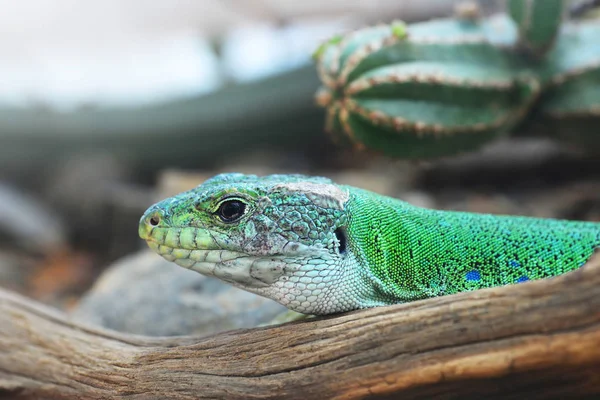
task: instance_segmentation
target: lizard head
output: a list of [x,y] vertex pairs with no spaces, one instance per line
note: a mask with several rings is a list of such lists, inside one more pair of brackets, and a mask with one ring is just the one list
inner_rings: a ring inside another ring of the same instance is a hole
[[149,247],[166,259],[186,268],[220,279],[243,289],[272,299],[298,312],[320,314],[355,308],[334,293],[333,288],[343,286],[345,262],[348,244],[346,226],[348,219],[345,206],[349,198],[349,191],[327,179],[297,175],[274,175],[263,177],[239,174],[221,174],[210,179],[194,189],[164,200],[150,207],[140,219],[139,236],[148,243]]

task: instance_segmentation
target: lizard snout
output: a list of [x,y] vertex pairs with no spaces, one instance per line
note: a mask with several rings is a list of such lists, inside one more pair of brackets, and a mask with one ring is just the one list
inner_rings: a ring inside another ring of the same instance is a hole
[[140,219],[138,231],[139,235],[142,239],[147,240],[149,237],[152,230],[157,227],[165,227],[165,211],[158,207],[154,206],[148,209]]

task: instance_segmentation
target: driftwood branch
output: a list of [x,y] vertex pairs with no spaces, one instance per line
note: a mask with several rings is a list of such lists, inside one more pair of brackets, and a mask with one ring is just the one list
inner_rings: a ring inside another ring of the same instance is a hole
[[15,294],[0,291],[0,398],[91,399],[293,398],[304,399],[387,397],[393,398],[482,399],[600,398],[600,260],[596,259],[581,269],[558,278],[444,297],[402,305],[373,309],[274,327],[228,332],[205,338],[146,338],[86,327],[69,322],[63,315]]

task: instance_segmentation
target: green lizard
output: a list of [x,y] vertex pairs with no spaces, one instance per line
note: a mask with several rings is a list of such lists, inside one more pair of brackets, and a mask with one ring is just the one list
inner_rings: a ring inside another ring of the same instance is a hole
[[320,315],[391,304],[554,276],[581,267],[600,244],[600,223],[567,221],[513,216],[504,216],[423,209],[398,200],[353,187],[338,185],[325,178],[296,175],[274,175],[263,177],[239,174],[221,174],[195,188],[151,206],[140,220],[139,234],[155,252],[179,265],[222,280],[246,290],[272,299],[297,312]]

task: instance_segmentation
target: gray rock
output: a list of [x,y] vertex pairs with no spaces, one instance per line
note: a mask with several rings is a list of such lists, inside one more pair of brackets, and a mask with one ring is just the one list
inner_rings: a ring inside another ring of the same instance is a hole
[[275,302],[227,285],[213,278],[209,278],[166,261],[150,251],[143,251],[137,254],[124,258],[108,269],[98,280],[94,286],[83,298],[72,314],[74,319],[124,332],[154,336],[165,336],[214,333],[227,330],[253,327],[269,322],[275,317],[286,311],[284,307]]
[[32,253],[46,254],[66,246],[67,241],[64,226],[56,213],[32,197],[27,195],[16,188],[0,182],[0,238],[3,244],[8,244],[25,250]]

